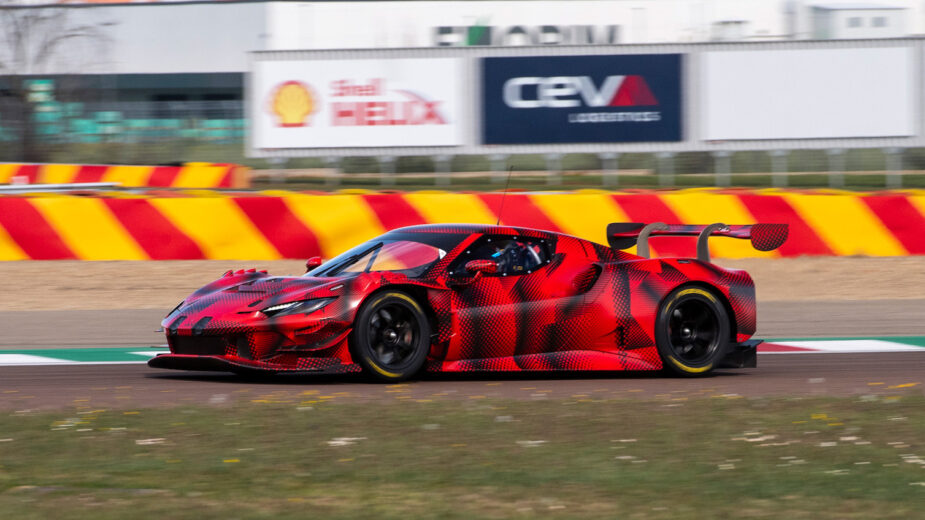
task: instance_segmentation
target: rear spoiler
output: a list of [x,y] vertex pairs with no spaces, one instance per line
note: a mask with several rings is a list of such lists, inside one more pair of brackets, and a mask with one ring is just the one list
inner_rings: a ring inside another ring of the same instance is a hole
[[721,223],[706,225],[668,225],[659,222],[650,224],[636,223],[612,223],[607,226],[607,234],[609,245],[615,249],[626,249],[638,243],[637,254],[648,259],[650,255],[648,239],[654,236],[697,236],[697,260],[710,262],[708,243],[709,236],[720,236],[750,240],[754,248],[761,251],[770,251],[778,248],[786,241],[788,234],[788,224],[763,224],[728,226]]

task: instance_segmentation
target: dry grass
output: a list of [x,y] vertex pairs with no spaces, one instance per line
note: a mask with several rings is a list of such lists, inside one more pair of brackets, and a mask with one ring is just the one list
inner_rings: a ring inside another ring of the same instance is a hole
[[337,518],[619,518],[678,519],[722,518],[907,519],[925,517],[920,506],[925,497],[924,429],[920,397],[904,396],[845,399],[746,400],[733,396],[663,401],[611,401],[582,398],[536,402],[387,403],[371,406],[338,402],[335,396],[308,395],[291,402],[257,402],[212,408],[118,411],[79,409],[53,414],[22,412],[0,416],[0,509],[6,518]]

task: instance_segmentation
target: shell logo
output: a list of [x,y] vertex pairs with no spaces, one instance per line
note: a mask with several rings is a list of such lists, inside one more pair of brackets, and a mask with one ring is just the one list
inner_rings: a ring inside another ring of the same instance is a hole
[[271,110],[277,117],[277,125],[283,127],[303,127],[310,124],[309,116],[315,111],[315,97],[310,87],[300,81],[287,81],[277,86],[272,95]]

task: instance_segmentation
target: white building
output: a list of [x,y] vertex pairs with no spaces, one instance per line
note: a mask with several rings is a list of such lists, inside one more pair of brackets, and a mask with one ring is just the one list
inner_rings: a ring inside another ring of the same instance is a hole
[[854,39],[899,37],[907,35],[907,7],[868,3],[866,4],[824,4],[812,6],[813,39]]
[[[155,2],[110,4],[105,0],[22,0],[18,9],[55,9],[67,13],[67,24],[95,26],[99,36],[95,43],[76,42],[60,49],[57,55],[41,63],[28,62],[13,69],[0,70],[0,84],[4,75],[79,75],[106,78],[101,88],[137,94],[117,98],[164,100],[176,99],[184,89],[201,89],[202,95],[194,98],[211,99],[225,99],[242,84],[249,50],[424,47],[462,45],[521,45],[669,43],[716,41],[764,41],[824,38],[868,38],[925,34],[925,0],[870,0],[862,6],[835,6],[814,0],[551,0],[291,1],[215,1]],[[0,62],[8,63],[9,47],[0,44]],[[0,43],[10,27],[0,23]]]

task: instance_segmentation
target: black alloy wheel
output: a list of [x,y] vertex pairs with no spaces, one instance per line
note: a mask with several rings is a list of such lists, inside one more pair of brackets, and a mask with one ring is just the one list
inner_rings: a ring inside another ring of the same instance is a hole
[[393,382],[401,381],[413,376],[422,368],[430,348],[430,330],[427,318],[416,300],[402,292],[391,291],[374,295],[359,311],[354,326],[352,346],[355,361],[361,365],[366,373],[381,381]]
[[656,329],[656,343],[665,367],[678,374],[689,376],[699,376],[708,374],[717,366],[727,352],[730,338],[730,323],[724,306],[713,292],[699,287],[683,287],[671,293],[662,305],[657,318]]

